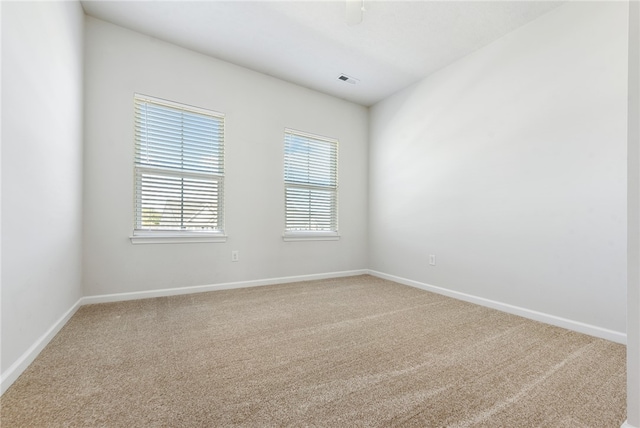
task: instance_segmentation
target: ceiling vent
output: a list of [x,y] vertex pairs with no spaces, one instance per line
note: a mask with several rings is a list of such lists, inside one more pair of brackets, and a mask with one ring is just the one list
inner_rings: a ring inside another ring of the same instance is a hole
[[340,74],[337,79],[341,81],[346,82],[350,84],[355,84],[359,82],[359,80],[353,77],[349,76],[345,74]]

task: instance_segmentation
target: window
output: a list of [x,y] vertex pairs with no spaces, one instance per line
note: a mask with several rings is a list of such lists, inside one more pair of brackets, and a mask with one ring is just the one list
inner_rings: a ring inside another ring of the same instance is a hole
[[224,241],[223,215],[224,161],[224,116],[210,111],[135,94],[135,193],[134,232],[131,238],[134,243],[184,242],[199,241],[211,242]]
[[338,142],[335,140],[286,129],[284,143],[285,218],[284,240],[322,239],[338,239],[337,210],[337,166]]

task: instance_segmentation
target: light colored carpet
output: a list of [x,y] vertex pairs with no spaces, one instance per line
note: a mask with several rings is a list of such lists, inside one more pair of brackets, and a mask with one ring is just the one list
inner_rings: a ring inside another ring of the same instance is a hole
[[568,427],[618,428],[625,419],[625,346],[492,310],[369,276],[354,277],[88,306],[83,306],[1,399],[1,427],[146,427],[303,426],[348,427],[403,426],[426,427]]

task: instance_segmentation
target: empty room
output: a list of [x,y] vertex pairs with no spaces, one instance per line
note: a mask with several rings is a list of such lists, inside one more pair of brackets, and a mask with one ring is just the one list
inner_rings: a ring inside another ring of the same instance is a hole
[[640,10],[639,1],[84,1],[1,1],[0,427],[126,427],[314,426],[323,427],[537,427],[640,428]]

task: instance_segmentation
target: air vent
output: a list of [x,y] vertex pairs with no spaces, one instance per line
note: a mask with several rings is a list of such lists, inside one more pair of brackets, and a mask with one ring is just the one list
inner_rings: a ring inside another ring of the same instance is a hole
[[349,76],[345,74],[340,74],[337,79],[341,81],[346,82],[350,84],[355,84],[359,82],[359,80],[353,77]]

